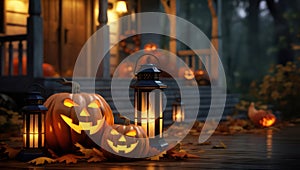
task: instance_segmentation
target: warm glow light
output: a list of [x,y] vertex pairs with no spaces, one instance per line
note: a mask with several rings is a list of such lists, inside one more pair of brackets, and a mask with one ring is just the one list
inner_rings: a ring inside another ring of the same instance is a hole
[[157,45],[153,43],[149,43],[144,46],[144,50],[149,52],[150,51],[155,51],[157,49]]
[[120,13],[120,14],[128,12],[127,11],[127,6],[125,1],[117,1],[116,8],[116,12]]
[[272,140],[273,136],[273,131],[272,129],[268,129],[267,131],[266,142],[267,156],[267,158],[271,158],[272,156],[272,144],[273,138]]
[[[131,152],[135,149],[139,142],[138,140],[136,143],[135,143],[128,145],[130,146],[124,145],[119,145],[119,144],[115,146],[113,141],[112,141],[108,139],[107,138],[107,142],[109,146],[114,152],[119,153],[121,151],[125,153],[126,154],[130,153]],[[122,142],[126,142],[126,141],[126,139],[123,136],[123,140],[125,140],[125,141],[124,141]]]
[[185,117],[184,112],[184,107],[181,103],[177,103],[173,105],[173,121],[176,122],[183,122],[184,120],[184,115]]
[[258,122],[264,127],[269,127],[273,125],[275,123],[276,119],[275,117],[269,117],[271,118],[265,117],[263,118],[261,118],[263,119]]
[[[24,147],[30,146],[28,147],[32,148],[39,148],[39,138],[42,138],[42,141],[44,138],[44,127],[43,122],[40,130],[39,127],[39,115],[37,114],[30,114],[29,117],[29,121],[27,122],[26,120],[27,118],[24,119],[24,128],[23,141]],[[27,127],[27,123],[29,123],[29,127],[28,132],[26,127],[26,125]],[[44,146],[44,142],[43,140],[41,143],[42,148]],[[29,137],[29,143],[27,143],[27,137]],[[41,131],[41,135],[39,135],[39,131]],[[41,118],[42,120],[45,118]]]
[[90,131],[90,135],[92,135],[96,133],[100,130],[104,123],[105,119],[105,117],[102,118],[104,119],[97,120],[97,124],[93,126],[92,123],[93,122],[79,122],[79,125],[74,124],[72,123],[73,121],[72,119],[62,114],[60,115],[61,117],[69,127],[79,134],[81,134],[81,131],[84,130],[88,130]]
[[6,9],[10,11],[19,12],[27,12],[28,8],[27,5],[26,1],[27,3],[27,0],[8,0],[7,2]]

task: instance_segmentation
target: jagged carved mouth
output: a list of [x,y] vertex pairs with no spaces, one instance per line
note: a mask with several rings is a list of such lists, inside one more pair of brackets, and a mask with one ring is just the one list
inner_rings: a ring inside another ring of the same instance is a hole
[[114,152],[119,153],[120,153],[120,151],[125,153],[126,154],[131,152],[135,149],[139,142],[140,141],[138,141],[134,143],[129,145],[130,146],[126,145],[114,145],[113,141],[112,141],[108,139],[107,138],[107,142],[109,146]]
[[89,130],[91,136],[92,135],[96,133],[102,128],[105,118],[104,116],[103,119],[99,120],[98,119],[96,125],[92,125],[92,122],[79,122],[79,124],[77,125],[73,123],[72,124],[72,119],[62,114],[60,115],[65,122],[67,124],[76,132],[79,134],[81,134],[81,131],[84,130]]

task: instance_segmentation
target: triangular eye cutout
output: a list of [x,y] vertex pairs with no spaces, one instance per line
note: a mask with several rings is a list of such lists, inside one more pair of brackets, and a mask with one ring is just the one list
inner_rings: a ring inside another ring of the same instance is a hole
[[112,134],[110,135],[119,135],[119,131],[118,133],[115,129],[112,129],[110,133]]
[[71,107],[76,106],[80,106],[71,99],[68,98],[63,101],[64,106]]
[[129,136],[132,137],[136,136],[136,130],[131,130],[125,134],[127,135],[125,136]]
[[91,108],[100,108],[101,105],[99,101],[97,100],[95,100],[89,104],[88,107]]

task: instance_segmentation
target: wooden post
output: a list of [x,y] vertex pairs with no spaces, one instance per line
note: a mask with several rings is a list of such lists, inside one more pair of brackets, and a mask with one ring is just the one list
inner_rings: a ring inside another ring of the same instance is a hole
[[106,0],[99,0],[99,12],[98,21],[100,25],[99,24],[98,29],[102,29],[101,34],[103,35],[99,36],[103,38],[100,44],[99,45],[100,51],[101,53],[104,57],[102,61],[101,68],[102,69],[101,73],[103,78],[110,78],[110,52],[108,51],[106,55],[104,50],[109,49],[110,42],[109,35],[109,26],[106,25],[108,21],[107,14],[108,5],[108,1]]
[[[168,0],[161,0],[161,2],[164,8],[166,13],[170,15],[173,15],[173,17],[169,17],[170,27],[170,37],[169,48],[170,52],[176,55],[177,53],[176,34],[176,20],[175,15],[176,17],[176,11],[177,7],[176,4],[176,0],[170,0],[169,4],[169,6],[167,2]],[[176,62],[175,57],[173,61],[170,57],[171,60],[169,60],[170,65],[176,65]]]
[[43,22],[41,16],[40,18],[41,10],[41,4],[40,0],[29,0],[29,16],[27,19],[27,36],[28,34],[27,43],[27,75],[31,77],[42,77],[43,75],[42,65],[43,63]]
[[218,51],[219,47],[218,36],[218,17],[216,9],[215,9],[213,0],[208,0],[208,5],[212,18],[212,26],[211,39],[211,43],[215,50],[214,51],[212,47],[211,50],[211,73],[213,81],[217,81],[220,82],[219,77],[219,68]]

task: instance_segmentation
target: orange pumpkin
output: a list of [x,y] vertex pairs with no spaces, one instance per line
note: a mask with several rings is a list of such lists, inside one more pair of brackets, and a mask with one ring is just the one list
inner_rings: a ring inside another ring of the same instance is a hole
[[133,124],[127,125],[120,125],[116,124],[114,125],[106,128],[103,135],[101,143],[101,148],[102,146],[104,156],[113,160],[123,160],[135,158],[141,158],[146,157],[149,151],[150,146],[149,144],[149,140],[144,130],[141,126],[131,125]]
[[111,108],[110,107],[103,97],[97,94],[81,93],[74,94],[68,93],[58,93],[51,96],[46,100],[44,104],[48,109],[46,116],[46,143],[48,148],[52,149],[55,153],[59,154],[70,153],[75,151],[76,149],[74,145],[75,143],[79,143],[86,147],[97,146],[91,139],[99,141],[100,140],[105,126],[114,124],[114,120]]
[[257,126],[264,127],[269,127],[273,125],[276,121],[276,118],[274,114],[270,111],[262,110],[257,110],[255,107],[255,105],[252,101],[248,109],[248,116],[251,121]]
[[[57,77],[59,76],[57,72],[56,72],[54,67],[50,64],[46,63],[43,63],[42,66],[43,72],[43,76],[46,77]],[[17,75],[21,74],[19,72],[19,62],[18,58],[14,58],[13,61],[13,75]],[[21,75],[26,75],[27,69],[27,61],[26,57],[23,57],[22,60],[22,71]]]

